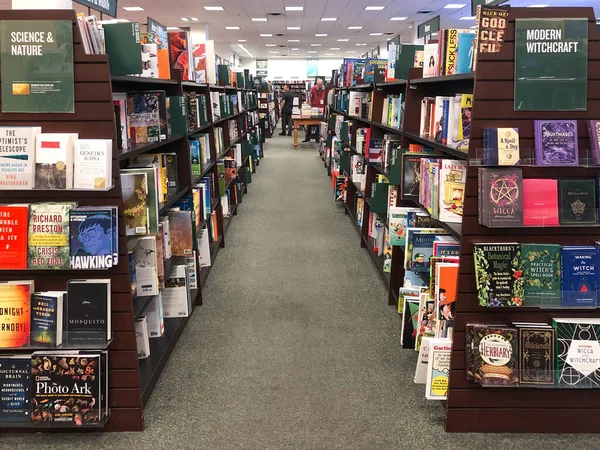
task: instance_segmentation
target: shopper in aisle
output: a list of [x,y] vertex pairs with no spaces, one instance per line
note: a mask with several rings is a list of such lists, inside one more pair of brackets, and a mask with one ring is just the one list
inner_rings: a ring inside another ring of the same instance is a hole
[[[311,89],[308,96],[307,101],[312,107],[323,108],[325,107],[326,92],[324,84],[322,78],[318,78],[315,85]],[[306,128],[306,134],[305,138],[303,142],[309,142],[311,138],[315,138],[315,142],[319,142],[319,138],[318,127],[314,126],[310,126]]]
[[287,135],[292,137],[292,120],[293,100],[293,96],[290,91],[290,87],[286,84],[283,88],[283,93],[281,99],[282,101],[281,106],[282,128],[281,136],[286,136],[286,126],[288,131]]

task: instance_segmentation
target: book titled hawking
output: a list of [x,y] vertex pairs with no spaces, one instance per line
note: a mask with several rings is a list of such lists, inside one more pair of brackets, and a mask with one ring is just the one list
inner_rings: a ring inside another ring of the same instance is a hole
[[112,267],[114,262],[114,253],[113,249],[115,232],[114,227],[113,210],[110,206],[105,208],[75,208],[69,211],[70,249],[70,269],[107,269]]
[[536,165],[549,166],[579,166],[578,144],[577,125],[577,120],[535,120],[534,125],[535,139]]
[[591,246],[565,246],[561,248],[562,284],[563,293],[562,300],[563,306],[572,307],[595,307],[598,288],[599,266],[600,260],[598,248]]

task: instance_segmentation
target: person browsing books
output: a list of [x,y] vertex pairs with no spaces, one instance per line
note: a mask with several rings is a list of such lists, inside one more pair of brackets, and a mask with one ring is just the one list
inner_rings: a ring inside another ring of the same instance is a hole
[[279,135],[286,136],[286,126],[288,130],[288,136],[292,136],[292,120],[293,100],[293,96],[288,85],[283,86],[282,105],[281,104],[282,127],[282,131]]
[[[311,107],[315,108],[319,108],[323,109],[325,105],[326,92],[324,84],[322,78],[318,78],[315,85],[311,89],[308,96],[307,101]],[[316,142],[319,142],[318,131],[317,133],[318,127],[314,126],[308,126],[306,129],[306,134],[305,138],[303,142],[308,142],[314,137]]]

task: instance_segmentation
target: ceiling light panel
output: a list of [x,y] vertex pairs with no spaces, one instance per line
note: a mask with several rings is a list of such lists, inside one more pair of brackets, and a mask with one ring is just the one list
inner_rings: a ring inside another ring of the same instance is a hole
[[407,17],[401,16],[395,16],[397,17],[393,17],[389,20],[394,21],[403,21],[407,19]]
[[301,27],[293,26],[289,26],[288,25],[287,30],[301,30]]
[[204,9],[208,11],[222,11],[225,9],[221,6],[204,6]]
[[368,35],[373,36],[380,36],[384,34],[379,32],[378,32],[376,33],[371,33]]
[[124,10],[129,12],[140,11],[144,11],[145,9],[141,7],[137,6],[132,6],[134,7],[123,7]]
[[337,19],[338,18],[325,17],[327,18],[322,18],[321,21],[336,21]]
[[365,6],[365,11],[380,11],[384,9],[386,7],[382,6],[367,6],[366,8]]
[[304,7],[300,6],[286,6],[285,9],[287,11],[303,11]]
[[226,26],[225,28],[228,30],[240,30],[240,27],[238,26]]
[[251,21],[256,22],[267,22],[267,18],[251,18]]
[[195,17],[192,17],[191,20],[194,21],[199,21],[199,19]]
[[347,42],[350,40],[346,38],[343,39],[337,39],[338,42]]
[[300,42],[300,40],[296,39],[288,39],[288,42]]
[[321,44],[319,43],[312,43],[311,46],[321,46]]
[[315,34],[315,37],[326,37],[329,35],[327,34]]
[[444,9],[461,9],[467,6],[466,4],[455,3],[451,3],[444,6]]
[[182,21],[187,22],[190,20],[186,18],[181,18]]
[[274,35],[270,34],[260,34],[260,37],[271,37]]
[[359,30],[363,28],[362,26],[349,26],[348,29],[351,30]]
[[265,44],[266,47],[274,47],[277,45],[275,44]]

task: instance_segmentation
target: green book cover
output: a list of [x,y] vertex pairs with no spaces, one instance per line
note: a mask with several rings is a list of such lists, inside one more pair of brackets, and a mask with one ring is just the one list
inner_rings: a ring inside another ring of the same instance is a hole
[[228,86],[231,84],[230,81],[230,76],[229,65],[225,65],[219,64],[217,67],[218,73],[219,85],[224,86]]
[[224,160],[218,160],[217,163],[218,174],[219,190],[220,196],[226,195],[225,194],[225,189],[226,185],[225,180],[225,167]]
[[204,95],[200,95],[196,98],[198,98],[198,103],[199,122],[200,127],[208,125],[209,121],[208,122],[207,103],[206,96]]
[[70,265],[69,228],[69,211],[77,206],[77,202],[63,202],[59,203],[34,203],[29,206],[28,249],[27,269],[69,269]]
[[136,22],[131,23],[125,23],[103,24],[106,52],[108,56],[111,75],[119,75],[142,74],[142,66],[140,36],[140,25]]
[[0,25],[0,58],[2,85],[2,113],[74,113],[73,27],[73,22],[62,20],[1,20]]
[[474,244],[473,249],[475,276],[480,306],[492,307],[523,306],[524,288],[523,264],[519,243],[487,243],[485,244]]
[[595,184],[594,180],[581,179],[575,180],[564,180],[559,180],[559,220],[561,225],[576,225],[595,224],[597,221],[597,210]]
[[521,244],[521,253],[524,267],[525,283],[525,295],[524,302],[525,306],[538,306],[561,305],[561,268],[560,245],[550,244]]
[[187,119],[186,104],[185,97],[179,96],[173,96],[169,98],[170,119],[171,129],[171,136],[176,136],[183,135],[187,133]]
[[415,67],[415,53],[418,51],[424,51],[424,45],[419,45],[401,44],[398,48],[396,57],[395,66],[395,72],[394,77],[398,79],[408,79],[408,69]]
[[587,110],[588,36],[588,18],[566,18],[546,19],[537,18],[533,19],[515,19],[514,111],[552,111]]
[[243,72],[240,72],[236,73],[236,80],[237,88],[245,88],[245,83],[244,74]]
[[374,183],[370,203],[371,201],[371,212],[376,213],[382,215],[387,215],[388,202],[389,184],[387,183]]

